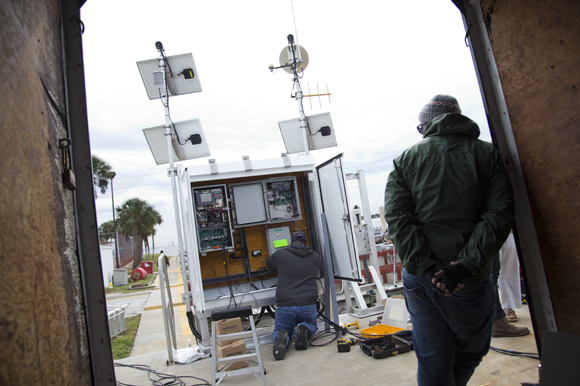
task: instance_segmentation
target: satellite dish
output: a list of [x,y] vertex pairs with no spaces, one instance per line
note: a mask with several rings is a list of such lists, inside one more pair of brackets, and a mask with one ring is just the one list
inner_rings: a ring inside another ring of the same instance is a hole
[[[286,46],[281,52],[279,57],[279,61],[281,66],[289,66],[281,68],[288,73],[293,74],[293,67],[288,65],[291,65],[293,61],[292,54],[290,50],[290,46]],[[308,54],[304,48],[293,43],[296,58],[298,59],[298,55],[297,46],[300,50],[300,58],[304,61],[298,64],[296,71],[297,73],[301,73],[308,66],[309,60]]]

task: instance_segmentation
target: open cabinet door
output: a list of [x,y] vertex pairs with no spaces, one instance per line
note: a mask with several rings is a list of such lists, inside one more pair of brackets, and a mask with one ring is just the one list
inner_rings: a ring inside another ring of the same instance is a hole
[[[197,231],[194,219],[193,202],[189,174],[186,168],[184,171],[178,164],[179,201],[180,200],[181,217],[183,221],[183,238],[184,242],[185,258],[188,262],[189,272],[189,282],[191,286],[190,290],[192,295],[193,304],[195,308],[195,313],[204,312],[205,308],[205,303],[201,279],[199,258],[198,254]],[[187,284],[184,279],[184,285],[187,294]]]
[[320,192],[322,211],[326,215],[332,261],[335,279],[354,281],[361,281],[353,227],[351,221],[346,183],[346,179],[342,165],[342,161],[343,153],[331,159],[316,167]]

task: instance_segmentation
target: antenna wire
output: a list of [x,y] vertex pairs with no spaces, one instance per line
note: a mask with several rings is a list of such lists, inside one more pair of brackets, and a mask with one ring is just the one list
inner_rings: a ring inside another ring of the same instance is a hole
[[293,18],[295,30],[296,42],[298,54],[298,58],[300,62],[301,60],[301,56],[299,43],[297,29],[296,24],[296,20],[294,12],[293,0],[291,0],[291,3]]

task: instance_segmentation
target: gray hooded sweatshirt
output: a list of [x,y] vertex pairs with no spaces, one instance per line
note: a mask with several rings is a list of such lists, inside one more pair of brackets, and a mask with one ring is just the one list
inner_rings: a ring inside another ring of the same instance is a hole
[[318,297],[318,290],[316,282],[321,265],[321,259],[320,255],[300,241],[295,241],[289,246],[276,252],[267,258],[266,263],[267,267],[278,272],[278,280],[276,292],[276,307],[296,306],[316,304]]

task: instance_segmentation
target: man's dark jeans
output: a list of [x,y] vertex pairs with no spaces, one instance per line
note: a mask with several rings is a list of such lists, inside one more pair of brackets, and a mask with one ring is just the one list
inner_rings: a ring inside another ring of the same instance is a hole
[[421,277],[408,274],[404,268],[403,273],[404,290],[407,308],[410,314],[413,327],[413,343],[418,362],[417,382],[419,386],[465,386],[484,356],[488,353],[491,340],[491,334],[496,302],[496,289],[492,282],[491,278],[478,285],[466,286],[450,298],[446,296]]
[[309,339],[312,338],[317,331],[317,304],[311,304],[313,305],[297,306],[277,307],[275,317],[275,328],[272,337],[274,343],[279,330],[283,329],[288,332],[288,336],[286,346],[288,346],[296,327],[301,324],[303,324],[309,329]]

